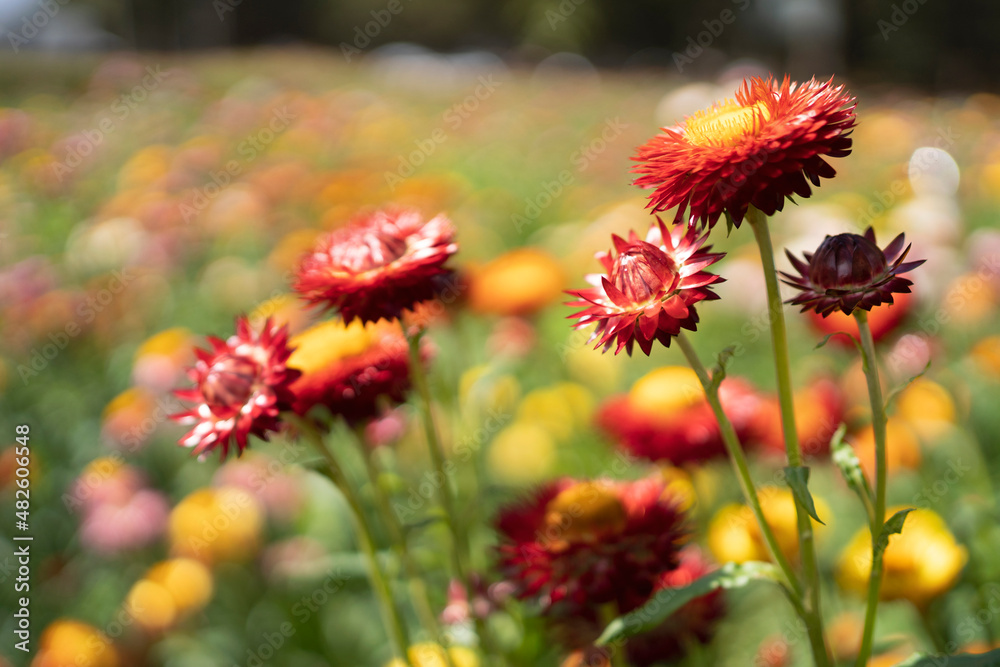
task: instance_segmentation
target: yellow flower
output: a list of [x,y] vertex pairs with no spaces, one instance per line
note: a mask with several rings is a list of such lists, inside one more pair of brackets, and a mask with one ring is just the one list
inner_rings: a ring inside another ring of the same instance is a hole
[[223,561],[243,561],[253,556],[259,545],[263,524],[263,514],[258,502],[246,491],[232,487],[199,489],[187,496],[172,511],[169,523],[169,533],[173,554],[194,558],[210,564]]
[[546,429],[534,422],[515,421],[498,433],[491,444],[487,456],[490,471],[496,479],[508,484],[526,484],[540,481],[549,477],[556,458],[556,444],[554,439]]
[[213,596],[213,581],[211,573],[207,567],[199,561],[188,558],[176,558],[155,564],[145,575],[145,579],[161,586],[169,593],[179,614],[201,610]]
[[645,375],[634,384],[629,393],[630,404],[642,413],[652,416],[669,414],[697,404],[704,400],[704,393],[696,374],[688,367],[673,366],[659,368]]
[[907,420],[920,437],[932,440],[947,431],[956,421],[956,406],[947,390],[935,382],[922,378],[914,381],[899,395],[896,402],[897,416]]
[[[884,556],[884,573],[879,596],[884,600],[905,599],[918,606],[924,606],[932,599],[950,589],[956,581],[968,558],[967,550],[957,543],[940,516],[929,509],[916,509],[907,516],[902,533],[891,535]],[[866,527],[857,533],[841,555],[837,571],[838,581],[843,588],[863,595],[867,588],[871,562],[871,536]],[[891,516],[902,508],[888,509],[887,516]]]
[[[749,507],[737,504],[729,504],[720,509],[710,523],[708,534],[708,546],[717,560],[721,562],[744,562],[752,560],[770,560],[766,542]],[[780,549],[787,558],[793,560],[797,558],[799,546],[794,499],[790,490],[771,488],[763,490],[759,495],[763,514],[774,535]],[[817,514],[828,526],[831,522],[832,515],[828,506],[821,498],[813,496]],[[825,526],[814,523],[814,529],[818,534]]]
[[533,390],[526,395],[519,406],[516,417],[519,420],[536,423],[544,428],[556,439],[562,441],[568,439],[572,434],[575,428],[587,425],[590,421],[594,408],[594,400],[592,394],[583,386],[573,383],[564,382],[551,386]]
[[60,619],[55,621],[44,630],[39,641],[38,653],[30,665],[34,667],[77,667],[81,665],[92,667],[116,667],[120,664],[118,655],[109,638],[94,627],[78,621],[67,619]]
[[683,469],[675,466],[666,465],[660,468],[660,473],[667,485],[664,494],[668,494],[678,500],[681,509],[686,512],[690,511],[698,501],[694,482],[691,475]]
[[172,626],[178,615],[178,611],[171,595],[164,587],[157,583],[143,579],[135,583],[127,595],[124,604],[125,609],[129,616],[145,629],[156,632],[165,630]]
[[[426,642],[411,646],[406,653],[412,667],[448,667],[448,662],[445,658],[444,649],[436,643]],[[448,649],[448,656],[452,665],[456,667],[479,667],[480,662],[476,653],[466,647],[453,647]],[[385,667],[405,667],[405,663],[397,658],[387,663]]]

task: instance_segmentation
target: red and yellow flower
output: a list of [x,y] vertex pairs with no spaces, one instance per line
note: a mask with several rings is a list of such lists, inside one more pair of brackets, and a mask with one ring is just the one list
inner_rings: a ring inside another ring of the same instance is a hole
[[[725,456],[726,451],[716,419],[695,373],[688,367],[662,367],[649,373],[636,382],[628,394],[611,398],[601,407],[596,418],[598,426],[633,455],[653,461],[667,461],[676,465],[695,463]],[[749,436],[756,433],[757,414],[765,402],[745,381],[735,378],[727,378],[720,387],[720,401],[739,435],[750,443]]]
[[403,402],[410,385],[408,346],[398,322],[363,323],[359,320],[346,325],[341,320],[327,320],[290,339],[295,349],[287,364],[301,374],[290,387],[294,397],[293,411],[303,416],[316,405],[325,405],[333,414],[341,415],[351,424],[377,417],[383,405],[389,406]]
[[620,608],[631,608],[648,598],[665,573],[677,567],[680,549],[685,539],[684,515],[660,476],[632,482],[558,480],[543,487],[529,501],[502,510],[496,523],[502,539],[499,551],[501,572],[514,586],[517,597],[535,601],[547,612],[593,608],[604,603],[617,602]]
[[830,82],[791,83],[787,76],[780,84],[775,80],[754,77],[744,82],[735,96],[665,129],[637,150],[633,172],[639,174],[635,185],[653,190],[649,205],[655,213],[676,207],[675,223],[686,222],[712,227],[726,211],[738,227],[751,205],[770,216],[783,208],[785,198],[811,196],[809,182],[818,187],[822,178],[832,178],[836,172],[824,159],[848,156],[852,148],[851,131],[855,124],[855,99]]
[[709,253],[710,246],[704,246],[707,235],[699,235],[694,228],[676,229],[672,235],[660,220],[650,228],[644,241],[631,231],[628,240],[613,234],[614,251],[596,255],[606,273],[588,275],[589,289],[568,292],[580,299],[566,304],[585,308],[569,317],[578,319],[574,327],[581,328],[597,324],[589,342],[597,340],[596,348],[603,347],[605,352],[616,344],[615,355],[625,348],[630,356],[635,343],[648,356],[655,341],[669,347],[671,338],[678,335],[682,328],[694,331],[699,318],[694,307],[699,301],[718,299],[710,286],[724,279],[703,270],[723,257],[722,253]]

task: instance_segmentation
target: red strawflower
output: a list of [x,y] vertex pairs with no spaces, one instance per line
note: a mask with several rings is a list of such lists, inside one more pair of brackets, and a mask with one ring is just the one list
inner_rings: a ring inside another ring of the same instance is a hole
[[348,324],[356,317],[365,322],[399,318],[403,311],[435,296],[444,288],[451,271],[443,266],[448,257],[457,251],[452,223],[442,214],[426,222],[419,212],[410,209],[390,208],[357,218],[346,226],[323,237],[316,246],[300,263],[294,287],[310,304],[321,304],[338,311]]
[[694,331],[699,318],[694,307],[699,301],[719,299],[709,286],[724,279],[703,270],[723,257],[723,253],[709,253],[710,247],[703,245],[707,235],[700,236],[693,228],[675,229],[672,235],[659,219],[650,229],[644,241],[631,231],[627,241],[613,234],[614,250],[596,255],[605,270],[605,274],[590,274],[586,278],[593,288],[568,293],[581,299],[566,304],[585,308],[569,317],[578,319],[575,328],[598,324],[589,341],[598,340],[595,349],[603,346],[605,352],[617,342],[615,355],[625,348],[630,356],[636,341],[644,354],[649,355],[655,340],[669,347],[671,338],[679,334],[682,328]]
[[343,416],[349,424],[356,424],[378,416],[383,408],[404,402],[410,383],[408,345],[398,322],[363,323],[359,321],[348,324],[337,319],[325,321],[293,337],[291,342],[295,349],[288,361],[289,367],[301,371],[301,376],[290,386],[294,397],[293,411],[303,416],[316,405],[324,405],[334,414]]
[[[608,399],[597,412],[596,424],[630,454],[655,462],[669,462],[675,465],[698,463],[726,456],[726,450],[717,421],[693,372],[684,367],[661,367],[638,380],[629,393]],[[758,410],[766,403],[752,386],[739,378],[726,378],[720,386],[720,400],[727,415],[743,441],[749,446]]]
[[299,372],[286,366],[292,350],[288,345],[288,334],[286,326],[276,327],[269,318],[260,332],[254,331],[245,315],[236,319],[236,334],[225,341],[214,337],[208,337],[212,350],[195,349],[196,363],[188,372],[196,387],[173,392],[181,399],[196,403],[191,409],[170,416],[174,421],[195,425],[179,442],[201,458],[218,448],[224,461],[232,443],[236,444],[238,455],[246,448],[250,434],[266,440],[270,432],[278,430],[280,411],[290,409],[293,399],[289,386],[299,377]]
[[905,235],[900,234],[883,250],[878,247],[873,229],[869,227],[863,236],[847,233],[826,237],[814,254],[804,253],[804,262],[786,250],[786,254],[799,275],[782,272],[783,282],[803,292],[786,302],[826,316],[837,309],[849,316],[858,308],[868,310],[885,303],[893,304],[893,293],[909,293],[913,282],[899,275],[920,266],[925,260],[903,262],[910,249],[908,244],[904,249]]
[[792,84],[787,76],[780,85],[771,76],[766,80],[754,77],[743,83],[733,99],[723,101],[675,126],[666,128],[637,150],[633,172],[641,175],[634,182],[642,188],[656,188],[649,198],[654,212],[676,208],[675,223],[683,221],[712,227],[726,210],[738,227],[751,204],[769,216],[782,209],[786,196],[810,197],[811,190],[806,178],[818,187],[822,178],[832,178],[836,172],[823,158],[845,157],[851,153],[851,130],[855,124],[855,100],[840,86],[814,81]]
[[648,597],[663,574],[677,566],[679,551],[685,538],[684,516],[671,492],[667,491],[662,477],[657,476],[633,482],[558,480],[543,487],[528,502],[501,510],[497,523],[502,539],[499,549],[500,568],[519,598],[535,601],[547,613],[572,613],[580,609],[591,609],[608,602],[624,603]]

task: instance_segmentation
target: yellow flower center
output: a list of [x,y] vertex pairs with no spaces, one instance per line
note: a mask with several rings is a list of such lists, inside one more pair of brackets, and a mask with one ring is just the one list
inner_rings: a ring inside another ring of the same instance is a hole
[[362,354],[372,345],[376,325],[370,324],[366,326],[356,319],[349,325],[344,325],[340,319],[324,321],[293,337],[288,344],[295,349],[288,361],[288,366],[300,370],[307,375],[331,366],[339,361]]
[[743,106],[731,99],[717,104],[705,111],[701,111],[686,119],[684,131],[685,138],[693,144],[709,146],[737,146],[748,136],[757,134],[771,116],[764,102],[759,102],[751,106]]
[[627,519],[625,509],[614,487],[606,482],[581,482],[564,490],[549,502],[546,508],[545,521],[548,535],[554,537],[559,542],[593,541],[605,535],[621,531],[624,527]]

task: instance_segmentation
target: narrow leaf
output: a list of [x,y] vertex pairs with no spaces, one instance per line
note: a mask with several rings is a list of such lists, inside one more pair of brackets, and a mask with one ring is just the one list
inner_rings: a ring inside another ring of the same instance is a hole
[[725,214],[727,229],[727,238],[731,234],[735,226],[734,220],[731,214],[727,208]]
[[811,518],[821,524],[825,525],[823,521],[819,518],[816,512],[814,501],[808,488],[808,482],[810,470],[807,466],[788,466],[784,468],[786,480],[793,493],[796,500],[807,512]]
[[1000,667],[1000,649],[995,649],[984,654],[931,655],[923,652],[915,654],[895,667]]
[[665,589],[660,591],[652,597],[641,607],[615,619],[608,625],[594,644],[604,646],[613,641],[637,635],[656,627],[688,602],[718,589],[727,589],[743,587],[755,580],[779,580],[776,567],[769,563],[751,561],[744,563],[729,563],[684,587]]
[[884,408],[887,409],[895,398],[897,396],[908,387],[916,380],[925,375],[930,368],[931,364],[929,359],[923,370],[918,374],[913,376],[898,386],[892,389],[885,398],[884,404]]
[[842,335],[848,337],[859,351],[863,353],[860,342],[856,337],[848,332],[840,331],[831,333],[824,337],[824,339],[813,348],[817,350],[823,347],[835,336]]
[[889,537],[893,534],[898,534],[902,531],[906,517],[911,512],[916,508],[908,508],[897,512],[891,517],[886,522],[882,528],[876,548],[878,553],[882,553],[887,548]]
[[717,358],[717,362],[715,366],[712,370],[711,381],[711,386],[713,390],[717,390],[726,376],[728,363],[735,354],[736,346],[732,345],[727,347],[718,354]]

